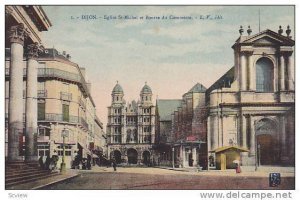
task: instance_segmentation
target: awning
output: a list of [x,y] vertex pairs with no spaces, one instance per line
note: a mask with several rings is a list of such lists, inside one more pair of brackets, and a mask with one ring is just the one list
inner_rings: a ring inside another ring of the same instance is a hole
[[230,149],[231,149],[242,152],[249,152],[249,151],[248,149],[236,146],[222,146],[224,147],[220,147],[214,150],[208,151],[212,153],[217,153],[229,150]]
[[80,142],[77,143],[85,150],[87,154],[92,155],[91,151],[87,148],[84,146],[86,145],[84,145]]

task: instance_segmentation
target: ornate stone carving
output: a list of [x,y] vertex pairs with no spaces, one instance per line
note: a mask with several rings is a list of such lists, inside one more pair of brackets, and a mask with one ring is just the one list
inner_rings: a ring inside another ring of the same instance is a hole
[[24,42],[26,38],[30,33],[25,29],[24,24],[20,23],[20,24],[11,27],[8,34],[10,39],[10,42],[13,43],[18,43],[22,45],[24,45]]
[[37,42],[32,44],[31,44],[27,46],[27,51],[26,53],[28,58],[35,59],[37,59],[40,53],[43,51],[44,48],[41,44],[40,46]]

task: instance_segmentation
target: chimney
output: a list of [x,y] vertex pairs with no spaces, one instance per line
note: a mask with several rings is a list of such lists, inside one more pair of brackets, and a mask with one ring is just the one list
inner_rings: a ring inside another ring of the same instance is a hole
[[68,54],[67,53],[66,57],[69,61],[71,58],[72,57]]
[[66,51],[64,51],[61,53],[65,56],[66,55]]

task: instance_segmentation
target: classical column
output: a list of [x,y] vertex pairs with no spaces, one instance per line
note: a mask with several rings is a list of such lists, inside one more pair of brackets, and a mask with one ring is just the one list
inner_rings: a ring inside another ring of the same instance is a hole
[[287,58],[287,63],[288,79],[288,90],[294,90],[294,69],[293,71],[294,65],[292,63],[292,53],[290,53]]
[[280,54],[280,90],[283,91],[285,90],[285,62],[284,55],[282,54]]
[[286,140],[287,142],[286,131],[286,123],[285,116],[280,116],[280,120],[281,130],[280,129],[281,136],[281,140],[280,138],[281,144],[281,159],[282,161],[286,161],[287,157],[287,144]]
[[244,91],[246,90],[247,80],[247,71],[246,67],[247,69],[246,62],[246,56],[245,52],[240,52],[240,90]]
[[255,155],[256,147],[256,140],[255,142],[256,138],[255,127],[254,122],[252,117],[250,117],[250,155],[253,155],[251,156]]
[[220,116],[216,115],[215,115],[213,119],[214,119],[213,122],[213,128],[214,126],[213,130],[214,146],[213,150],[214,149],[215,149],[219,147],[219,132],[218,117]]
[[38,43],[34,43],[27,46],[27,55],[28,59],[27,64],[27,77],[26,86],[27,90],[26,97],[26,111],[25,116],[26,120],[25,127],[26,128],[25,139],[26,143],[25,148],[25,161],[27,162],[34,161],[38,161],[37,148],[37,73],[38,63],[37,61],[38,55],[41,49]]
[[256,86],[255,79],[256,79],[255,76],[256,78],[255,68],[253,64],[253,58],[252,60],[253,55],[252,57],[253,52],[249,52],[248,55],[248,61],[249,77],[249,89],[253,91],[255,90],[255,84]]
[[8,109],[9,114],[9,118],[8,147],[8,160],[11,161],[21,160],[22,159],[19,155],[19,138],[23,136],[23,49],[25,37],[29,34],[25,29],[23,24],[19,24],[15,26],[12,26],[9,32],[9,36],[11,44],[10,70],[9,95],[9,105]]
[[241,122],[241,127],[242,135],[241,133],[242,139],[242,147],[247,149],[247,117],[244,115],[241,116],[242,120],[241,118],[242,124]]

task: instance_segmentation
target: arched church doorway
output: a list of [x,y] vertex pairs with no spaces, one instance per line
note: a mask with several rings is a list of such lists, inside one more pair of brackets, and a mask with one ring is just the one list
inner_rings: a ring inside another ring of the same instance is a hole
[[132,148],[131,148],[127,150],[128,162],[130,164],[137,164],[137,160],[138,154],[136,150]]
[[115,150],[113,153],[114,158],[117,164],[120,164],[122,162],[121,157],[121,152],[119,150]]
[[143,164],[148,166],[150,163],[150,152],[148,151],[144,151],[143,154]]
[[276,141],[277,131],[277,124],[273,121],[267,118],[264,118],[259,121],[256,125],[257,145],[257,149],[256,149],[258,164],[263,165],[274,165],[279,163],[280,162],[279,149],[279,145],[277,139]]

